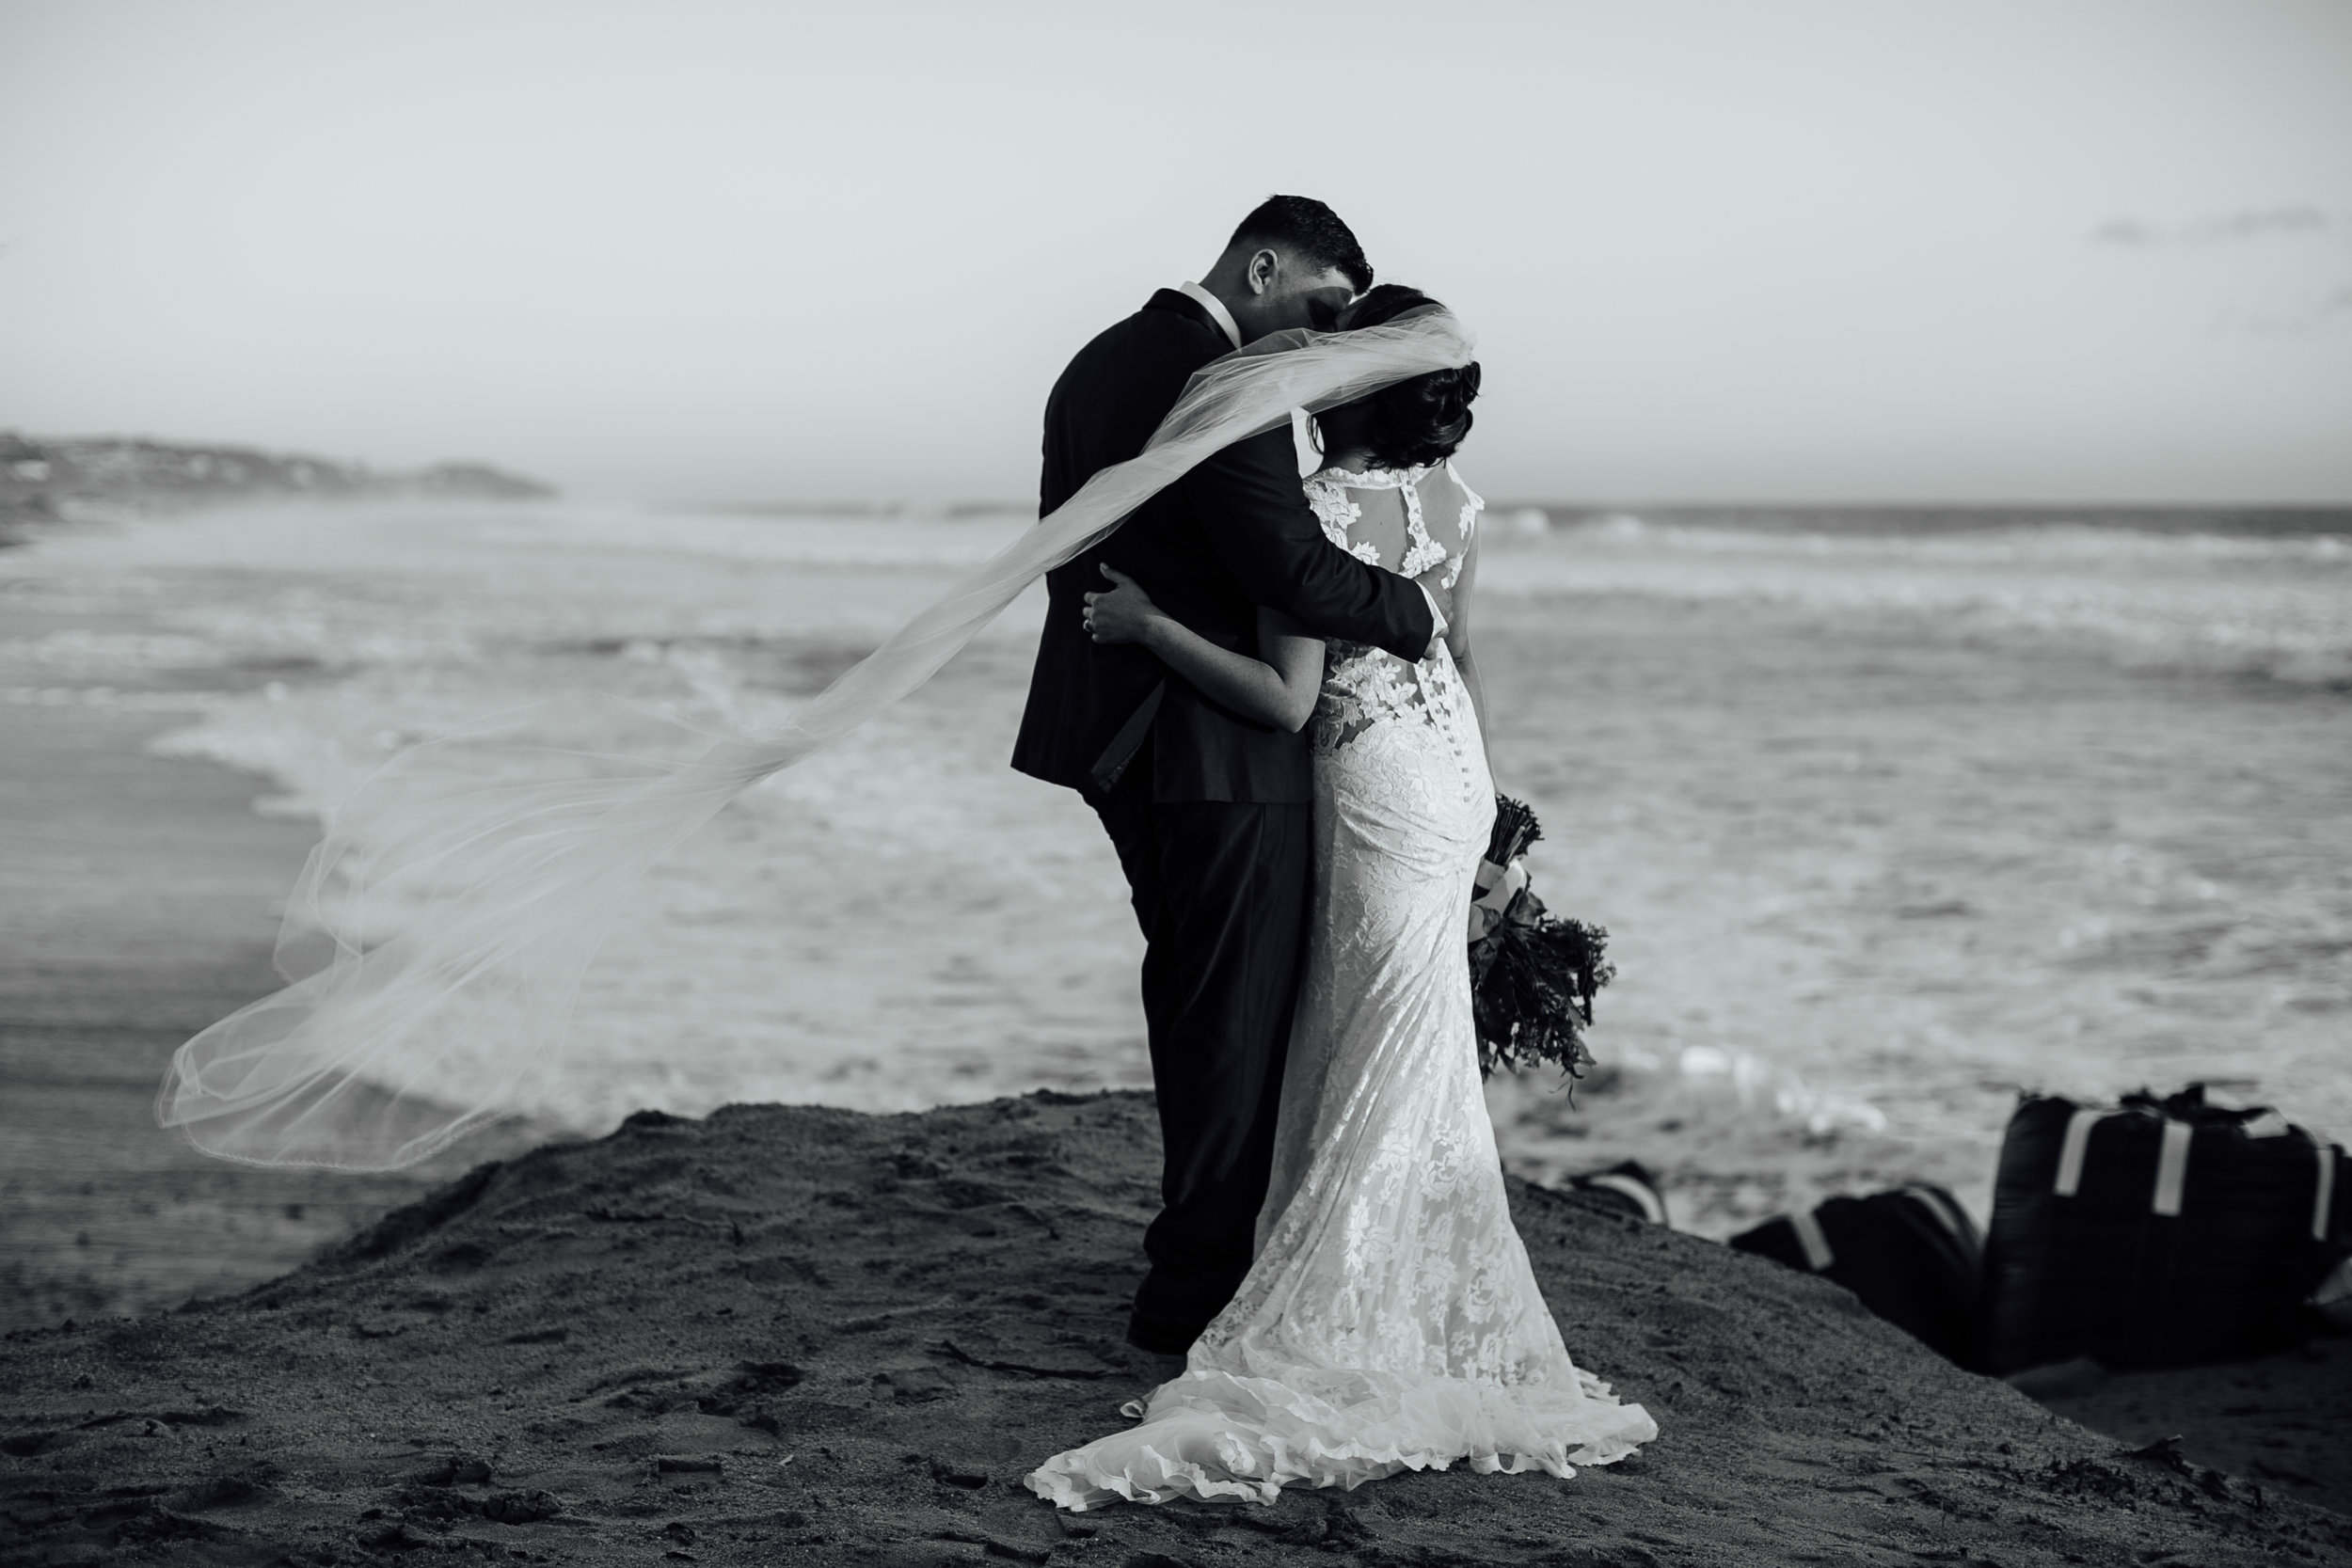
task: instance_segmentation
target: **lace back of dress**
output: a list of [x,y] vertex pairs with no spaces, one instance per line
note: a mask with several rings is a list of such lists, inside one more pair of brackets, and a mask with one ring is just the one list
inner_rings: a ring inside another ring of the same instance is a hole
[[[1443,604],[1459,578],[1484,501],[1462,482],[1450,463],[1404,469],[1327,470],[1306,481],[1307,497],[1327,538],[1358,558],[1423,581]],[[1441,651],[1419,666],[1363,644],[1334,641],[1327,645],[1326,681],[1311,735],[1318,753],[1327,755],[1353,742],[1383,717],[1412,717],[1426,722],[1432,677],[1425,665],[1451,657]]]
[[1463,483],[1450,461],[1423,470],[1419,483],[1413,487],[1414,502],[1412,509],[1420,515],[1422,533],[1431,541],[1438,557],[1421,570],[1442,564],[1434,585],[1450,592],[1457,581],[1476,530],[1478,517],[1486,503]]

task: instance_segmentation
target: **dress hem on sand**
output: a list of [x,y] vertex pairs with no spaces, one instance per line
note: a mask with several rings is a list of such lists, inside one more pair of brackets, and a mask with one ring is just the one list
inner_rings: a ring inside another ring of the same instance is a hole
[[1273,1503],[1286,1484],[1348,1488],[1406,1470],[1446,1469],[1465,1460],[1477,1474],[1541,1471],[1565,1479],[1576,1465],[1613,1464],[1656,1437],[1658,1428],[1642,1406],[1620,1404],[1604,1383],[1579,1370],[1573,1390],[1542,1384],[1506,1385],[1439,1376],[1407,1378],[1362,1372],[1309,1374],[1327,1388],[1320,1395],[1278,1379],[1195,1369],[1154,1390],[1139,1425],[1056,1456],[1024,1479],[1031,1492],[1073,1513],[1117,1501],[1155,1504],[1185,1497]]

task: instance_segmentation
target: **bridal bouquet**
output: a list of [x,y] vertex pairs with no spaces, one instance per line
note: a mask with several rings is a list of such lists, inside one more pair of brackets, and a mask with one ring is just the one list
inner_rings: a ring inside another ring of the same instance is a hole
[[1482,1073],[1525,1065],[1556,1064],[1573,1080],[1593,1061],[1581,1036],[1592,1022],[1594,996],[1616,973],[1606,958],[1607,932],[1602,927],[1550,914],[1530,887],[1524,851],[1542,835],[1534,815],[1525,803],[1498,794],[1497,816],[1489,847],[1478,874],[1469,927],[1469,954]]

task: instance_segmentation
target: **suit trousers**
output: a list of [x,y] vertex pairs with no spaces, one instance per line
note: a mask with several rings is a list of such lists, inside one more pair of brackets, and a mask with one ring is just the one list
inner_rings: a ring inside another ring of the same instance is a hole
[[1282,1072],[1302,960],[1312,871],[1311,807],[1309,803],[1155,802],[1148,749],[1106,794],[1089,796],[1120,856],[1146,943],[1141,990],[1164,1147],[1163,1208],[1145,1234],[1149,1271],[1135,1298],[1127,1339],[1146,1351],[1181,1354],[1237,1291],[1251,1263],[1257,1218],[1268,1186]]

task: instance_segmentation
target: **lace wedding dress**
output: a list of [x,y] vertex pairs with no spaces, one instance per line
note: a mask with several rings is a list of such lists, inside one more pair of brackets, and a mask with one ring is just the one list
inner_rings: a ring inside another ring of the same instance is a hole
[[[1152,1392],[1136,1426],[1057,1456],[1025,1479],[1032,1491],[1068,1509],[1191,1497],[1273,1500],[1285,1483],[1351,1486],[1409,1467],[1572,1473],[1571,1463],[1610,1464],[1656,1435],[1655,1422],[1571,1362],[1513,1227],[1478,1070],[1465,942],[1473,876],[1492,828],[1493,790],[1466,687],[1443,647],[1416,665],[1361,644],[1331,641],[1312,731],[1317,885],[1306,970],[1288,1055],[1271,1189],[1260,1220],[1258,1258],[1236,1296],[1190,1349],[1185,1372]],[[1327,535],[1359,557],[1453,590],[1461,573],[1482,503],[1447,466],[1408,470],[1324,471],[1306,484]]]

